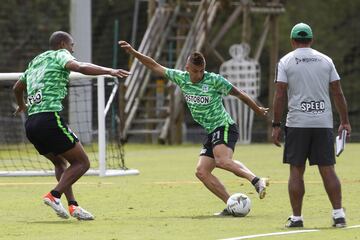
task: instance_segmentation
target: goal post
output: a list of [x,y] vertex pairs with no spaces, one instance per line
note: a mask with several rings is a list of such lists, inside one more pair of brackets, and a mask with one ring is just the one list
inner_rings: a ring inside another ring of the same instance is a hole
[[[78,119],[78,121],[70,124],[76,135],[77,126],[79,126],[79,139],[81,143],[81,135],[90,136],[88,141],[83,144],[91,163],[91,168],[87,171],[86,175],[99,175],[100,177],[109,176],[134,175],[140,174],[137,169],[130,169],[126,167],[125,163],[123,146],[121,142],[121,132],[118,126],[121,120],[117,111],[119,103],[115,101],[119,83],[117,78],[108,75],[94,76],[90,76],[72,72],[70,75],[69,90],[69,95],[64,102],[65,120],[72,119]],[[17,105],[12,91],[12,87],[19,78],[22,73],[0,73],[0,137],[0,170],[0,176],[41,176],[54,175],[53,167],[50,161],[38,154],[33,146],[27,139],[25,135],[24,123],[26,118],[24,113],[19,117],[11,116]],[[86,91],[93,91],[84,98],[78,98]],[[73,104],[71,112],[67,105]],[[108,113],[111,109],[112,113],[110,117]],[[80,126],[88,126],[85,130]],[[76,114],[83,115],[77,118]]]

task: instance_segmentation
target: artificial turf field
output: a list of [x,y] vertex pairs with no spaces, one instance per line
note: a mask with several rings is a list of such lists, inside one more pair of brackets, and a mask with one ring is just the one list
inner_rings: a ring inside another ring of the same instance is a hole
[[[302,233],[298,232],[287,235],[264,236],[254,239],[312,239],[360,239],[360,213],[359,209],[360,193],[360,144],[347,144],[344,152],[337,160],[336,170],[342,182],[343,204],[346,209],[348,228],[342,229],[331,229],[331,207],[316,167],[307,167],[305,175],[306,192],[303,205],[304,229],[287,229],[283,227],[287,218],[291,213],[287,190],[288,166],[281,163],[282,149],[269,144],[237,145],[234,157],[243,162],[258,175],[270,177],[270,185],[265,199],[259,200],[250,183],[222,170],[215,170],[214,174],[221,179],[230,193],[241,192],[247,194],[252,199],[252,210],[246,218],[224,217],[216,217],[212,214],[223,209],[225,205],[208,191],[196,178],[194,174],[201,145],[196,144],[179,146],[133,145],[125,146],[127,167],[139,169],[141,175],[133,176],[100,178],[86,176],[81,178],[74,188],[77,199],[81,206],[93,213],[96,217],[95,221],[83,222],[73,219],[64,220],[57,217],[53,211],[42,203],[42,195],[51,190],[55,183],[54,177],[0,177],[0,239],[66,240],[71,239],[83,240],[96,239],[102,240],[139,239],[225,239],[230,238],[239,239],[243,236],[272,233],[280,233],[297,230],[315,230]],[[64,196],[62,204],[66,205]]]

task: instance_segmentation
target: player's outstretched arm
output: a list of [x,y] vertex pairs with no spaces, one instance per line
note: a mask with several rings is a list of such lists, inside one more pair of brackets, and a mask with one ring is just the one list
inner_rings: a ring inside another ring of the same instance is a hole
[[119,41],[118,44],[119,42],[120,47],[124,49],[127,52],[136,58],[143,64],[152,71],[161,76],[165,77],[165,74],[166,68],[158,63],[153,59],[152,58],[141,53],[135,50],[130,44],[125,41]]
[[242,101],[250,107],[257,115],[265,117],[266,116],[267,116],[269,108],[265,108],[257,105],[255,101],[247,94],[243,91],[235,87],[233,87],[230,92],[230,95],[232,95],[236,97]]
[[67,62],[65,66],[68,70],[78,72],[87,75],[103,75],[107,74],[112,75],[112,76],[121,78],[126,77],[131,73],[127,71],[122,69],[116,69],[108,68],[93,64],[89,63],[79,62],[75,60],[69,60],[71,61]]
[[26,91],[26,84],[23,82],[19,80],[14,84],[13,89],[13,91],[15,95],[16,101],[18,105],[18,106],[15,112],[14,111],[14,115],[16,115],[21,112],[25,112],[27,107],[26,108],[26,104],[24,100],[24,91]]

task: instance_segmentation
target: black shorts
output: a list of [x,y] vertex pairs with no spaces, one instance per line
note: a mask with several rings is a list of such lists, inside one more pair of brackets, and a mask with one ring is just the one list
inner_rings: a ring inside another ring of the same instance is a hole
[[75,146],[76,142],[79,141],[77,137],[64,122],[57,112],[46,112],[34,114],[29,116],[25,123],[26,135],[29,140],[35,147],[40,154],[43,155],[50,153],[57,155],[65,152],[69,150]]
[[236,124],[231,124],[233,125],[228,125],[219,127],[214,130],[214,131],[207,135],[206,139],[203,141],[205,142],[202,149],[200,153],[200,156],[207,156],[213,158],[214,158],[213,151],[214,146],[221,144],[224,144],[230,148],[234,151],[236,143],[238,139],[239,135],[238,128]]
[[329,128],[297,128],[285,127],[285,144],[283,160],[284,163],[287,163],[292,165],[301,166],[305,165],[306,159],[309,159],[309,164],[314,165],[327,166],[335,164],[334,139],[333,129]]

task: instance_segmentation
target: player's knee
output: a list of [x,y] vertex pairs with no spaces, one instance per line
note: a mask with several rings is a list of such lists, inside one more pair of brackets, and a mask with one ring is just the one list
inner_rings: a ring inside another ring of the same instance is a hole
[[208,176],[208,172],[203,169],[199,168],[197,168],[195,174],[198,179],[202,181]]
[[83,160],[83,167],[86,172],[90,167],[90,162],[87,158],[84,162]]
[[90,162],[87,157],[85,158],[83,158],[80,162],[80,169],[82,170],[79,170],[83,173],[85,173],[90,167]]
[[216,166],[219,168],[225,169],[229,169],[232,165],[232,162],[227,159],[218,158],[217,160],[216,158]]

